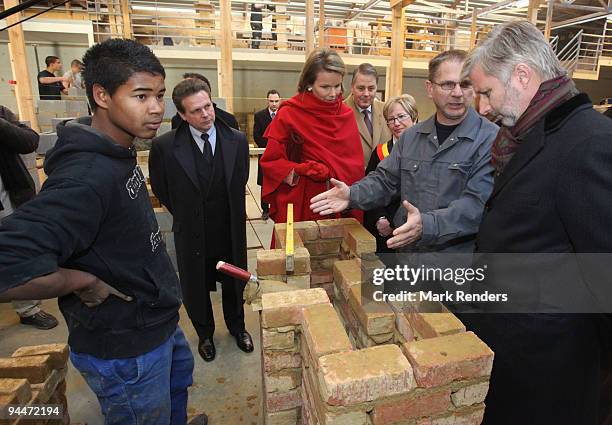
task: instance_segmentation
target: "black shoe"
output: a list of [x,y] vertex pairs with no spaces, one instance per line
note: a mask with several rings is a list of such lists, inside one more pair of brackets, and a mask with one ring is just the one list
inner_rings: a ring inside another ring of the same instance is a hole
[[202,413],[192,418],[188,423],[188,425],[207,425],[208,423],[208,418],[206,414]]
[[238,347],[243,351],[248,353],[253,351],[254,347],[252,339],[250,335],[247,331],[242,331],[235,335],[236,342]]
[[24,317],[20,317],[21,324],[33,326],[37,328],[37,329],[46,330],[52,329],[58,325],[57,319],[52,315],[41,310],[39,312],[31,316]]
[[268,211],[264,211],[262,214],[261,218],[263,221],[267,221],[269,218],[269,213]]
[[198,347],[198,351],[200,355],[204,361],[209,362],[214,360],[216,355],[216,349],[212,337],[200,340]]

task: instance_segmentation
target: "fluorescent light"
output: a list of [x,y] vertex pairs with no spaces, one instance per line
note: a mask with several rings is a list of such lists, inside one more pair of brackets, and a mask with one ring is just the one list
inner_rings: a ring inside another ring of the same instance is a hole
[[150,11],[159,12],[167,12],[176,13],[191,14],[195,14],[196,12],[194,9],[165,7],[161,6],[134,5],[131,9],[136,10]]
[[529,5],[529,0],[519,0],[515,2],[513,6],[516,8],[521,8],[528,7]]

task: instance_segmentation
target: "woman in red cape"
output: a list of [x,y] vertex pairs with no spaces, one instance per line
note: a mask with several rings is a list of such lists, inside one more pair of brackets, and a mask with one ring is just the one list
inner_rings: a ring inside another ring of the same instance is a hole
[[[310,198],[329,189],[329,178],[335,178],[350,185],[364,176],[363,154],[357,126],[353,112],[342,100],[342,81],[345,71],[344,63],[336,52],[326,49],[313,52],[309,57],[302,72],[298,86],[298,94],[282,103],[277,114],[265,133],[268,143],[260,162],[263,172],[263,201],[270,203],[270,216],[276,224],[286,222],[287,203],[294,203],[294,221],[318,220],[324,217],[310,211]],[[352,216],[362,222],[362,211],[350,210],[341,216]]]

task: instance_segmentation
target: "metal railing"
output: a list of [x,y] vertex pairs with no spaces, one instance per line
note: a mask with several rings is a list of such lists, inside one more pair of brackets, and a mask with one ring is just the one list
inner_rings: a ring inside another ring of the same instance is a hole
[[581,30],[556,54],[562,64],[566,68],[568,75],[572,76],[576,69],[580,56],[580,47],[582,39],[583,34],[583,30]]

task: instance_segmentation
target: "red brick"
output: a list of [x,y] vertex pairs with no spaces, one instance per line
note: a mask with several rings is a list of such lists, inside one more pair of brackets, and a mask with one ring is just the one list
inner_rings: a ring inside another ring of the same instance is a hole
[[333,354],[321,357],[319,361],[319,386],[321,390],[321,396],[327,404],[335,406],[341,405],[346,406],[406,393],[412,390],[416,386],[411,368],[408,362],[397,346],[393,345],[384,345],[360,350]]
[[50,355],[40,355],[38,356],[33,356],[13,358],[0,358],[0,378],[26,378],[31,384],[44,382],[50,374],[53,369],[50,366]]
[[30,386],[29,382],[25,379],[10,379],[4,378],[0,380],[0,395],[9,396],[14,396],[16,404],[25,404],[30,400],[32,395]]
[[480,425],[483,421],[485,405],[480,405],[475,408],[468,409],[454,412],[453,414],[446,416],[434,418],[424,418],[416,422],[416,425]]
[[266,413],[265,423],[267,425],[295,425],[298,420],[298,409],[293,409],[285,411]]
[[432,338],[445,335],[449,335],[466,331],[465,326],[456,316],[449,312],[447,313],[431,313],[409,312],[406,315],[414,330],[419,334],[421,338]]
[[319,226],[320,236],[322,239],[337,238],[343,238],[345,233],[344,230],[344,226],[349,225],[354,225],[359,223],[356,219],[352,218],[342,218],[340,219],[332,219],[318,220],[317,222]]
[[277,372],[270,373],[264,375],[266,392],[270,393],[283,393],[301,386],[301,370],[296,368],[297,369],[288,369]]
[[61,369],[67,366],[69,354],[69,349],[67,344],[44,344],[46,345],[29,346],[19,347],[12,355],[12,357],[20,357],[42,355],[50,355],[50,366],[54,369]]
[[323,289],[318,288],[316,289],[310,289],[282,292],[262,294],[262,325],[264,328],[288,326],[301,324],[303,307],[310,305],[325,303],[329,303],[329,298]]
[[386,425],[393,424],[407,420],[439,415],[447,411],[450,406],[450,388],[443,389],[433,391],[411,394],[402,398],[387,401],[375,406],[372,415],[373,425]]
[[310,255],[316,256],[325,255],[331,254],[338,255],[342,239],[320,239],[315,241],[307,242],[303,245],[308,249]]
[[310,275],[310,281],[311,285],[316,285],[324,283],[330,283],[334,281],[334,275],[332,271],[313,271]]
[[303,311],[302,328],[302,332],[306,340],[310,352],[316,362],[320,357],[329,354],[353,350],[350,342],[336,312],[331,304],[319,304],[313,306],[305,307]]
[[274,351],[264,350],[263,357],[264,370],[267,372],[275,372],[280,370],[300,367],[302,362],[301,357],[298,353],[294,353],[283,351]]
[[[279,223],[275,225],[275,230],[274,234],[275,238],[275,247],[281,249],[285,249],[286,245],[286,223]],[[300,235],[294,228],[294,247],[304,247],[304,244]]]
[[358,225],[345,226],[346,235],[345,233],[345,239],[351,251],[358,256],[360,256],[365,253],[376,253],[376,238],[371,234],[362,226],[358,224]]
[[295,408],[301,406],[301,398],[300,389],[296,389],[281,393],[270,393],[266,395],[266,408],[267,412],[278,412]]
[[362,277],[359,262],[356,260],[335,261],[333,272],[335,285],[339,287],[344,298],[348,300],[350,296],[350,288],[356,285],[360,285],[362,281]]
[[319,239],[319,228],[318,224],[314,221],[305,221],[301,222],[294,222],[294,229],[300,234],[302,241],[311,241]]
[[349,304],[352,309],[359,320],[365,332],[370,336],[380,334],[387,334],[394,332],[395,315],[391,309],[386,303],[378,302],[369,302],[363,303],[364,299],[361,295],[361,285],[355,285],[350,288],[349,299]]
[[312,285],[311,288],[320,288],[325,290],[327,294],[330,299],[334,299],[334,284],[332,283],[321,283],[323,284]]
[[461,388],[455,391],[451,394],[451,399],[453,403],[456,407],[468,406],[481,403],[485,400],[489,387],[489,381],[485,381],[475,384]]
[[493,351],[472,332],[466,332],[451,335],[411,342],[402,345],[403,350],[413,367],[418,386],[428,388],[443,385],[456,380],[461,380],[481,377],[490,375],[493,362]]
[[[284,249],[275,249],[271,250],[257,250],[257,272],[258,276],[263,276],[286,275],[286,262]],[[295,263],[294,274],[305,274],[310,273],[310,256],[307,250],[302,247],[295,247],[294,262]]]

